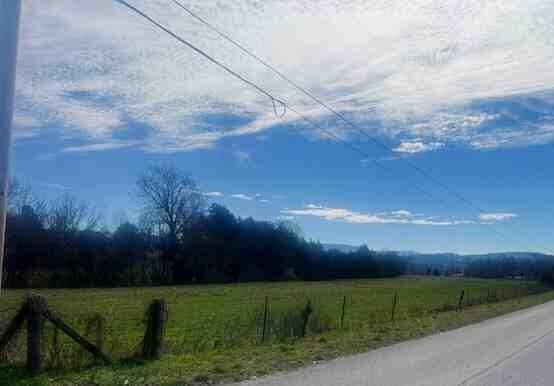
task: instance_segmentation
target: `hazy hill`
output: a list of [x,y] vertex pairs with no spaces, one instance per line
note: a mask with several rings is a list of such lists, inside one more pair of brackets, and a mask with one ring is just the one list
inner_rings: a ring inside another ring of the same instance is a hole
[[343,253],[349,253],[357,251],[360,247],[361,246],[354,246],[346,244],[335,244],[332,243],[328,244],[323,244],[323,248],[327,251],[334,250],[336,250]]
[[[441,271],[447,270],[451,272],[462,271],[470,262],[480,260],[500,260],[508,258],[513,258],[517,260],[554,261],[554,256],[536,252],[503,252],[484,254],[475,254],[467,255],[451,253],[422,253],[415,251],[394,251],[388,250],[383,252],[392,252],[405,259],[408,263],[408,271],[412,273],[427,273],[429,269],[437,269]],[[337,250],[344,253],[348,253],[356,251],[360,247],[347,244],[334,243],[336,244],[323,244],[325,250]]]

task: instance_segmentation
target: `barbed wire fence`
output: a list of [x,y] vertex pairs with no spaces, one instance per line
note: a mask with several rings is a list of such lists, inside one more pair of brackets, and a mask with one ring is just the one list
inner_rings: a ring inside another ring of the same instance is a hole
[[545,292],[547,288],[538,284],[503,288],[463,289],[458,294],[448,293],[448,297],[428,304],[424,298],[416,299],[405,291],[392,289],[381,295],[373,308],[371,301],[361,296],[337,295],[304,296],[292,302],[282,297],[261,296],[254,301],[248,300],[223,312],[216,312],[221,303],[192,305],[186,313],[176,311],[178,300],[155,299],[149,303],[119,307],[111,312],[79,312],[79,306],[72,312],[59,312],[48,305],[41,296],[27,296],[19,306],[0,309],[0,362],[18,365],[25,363],[29,370],[35,372],[45,368],[79,368],[93,364],[106,363],[121,360],[155,360],[166,354],[195,354],[212,351],[271,344],[293,343],[307,336],[316,336],[332,330],[342,330],[352,332],[368,329],[380,332],[413,319],[474,306],[508,300]]

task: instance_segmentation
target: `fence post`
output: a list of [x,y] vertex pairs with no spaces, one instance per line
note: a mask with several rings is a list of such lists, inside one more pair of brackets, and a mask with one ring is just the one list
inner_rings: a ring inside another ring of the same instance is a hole
[[143,350],[143,355],[145,359],[160,359],[163,347],[163,341],[168,312],[167,305],[164,299],[157,299],[151,303],[148,309],[147,326],[144,339]]
[[51,322],[55,327],[64,333],[87,351],[93,355],[97,358],[102,359],[106,363],[110,363],[110,359],[99,349],[94,345],[84,338],[75,330],[67,324],[55,313],[48,309],[44,314],[45,318]]
[[15,316],[9,323],[2,335],[0,335],[0,353],[4,350],[11,340],[19,331],[22,327],[27,317],[28,313],[27,304],[25,303],[20,309]]
[[27,301],[28,318],[27,321],[27,369],[34,373],[38,372],[42,367],[42,354],[44,322],[44,315],[48,308],[46,300],[42,297],[38,296],[28,296]]
[[309,317],[310,315],[313,311],[310,300],[309,299],[306,305],[306,306],[302,312],[303,325],[302,326],[302,338],[306,335]]
[[463,288],[460,294],[458,304],[457,311],[460,311],[462,307],[463,303],[463,302],[465,291]]
[[[100,313],[95,313],[91,318],[87,320],[86,324],[85,336],[93,341],[98,350],[102,351],[104,346],[104,337],[106,326],[106,321]],[[94,337],[94,339],[91,338]]]
[[344,325],[345,310],[346,302],[346,296],[343,296],[342,308],[340,322],[340,328],[343,329]]
[[398,294],[396,290],[394,296],[393,300],[393,304],[391,317],[391,321],[395,322],[394,321],[395,317],[396,306],[397,308]]
[[264,310],[263,319],[262,338],[262,344],[265,340],[266,334],[267,321],[268,315],[268,296],[265,296]]
[[56,366],[60,367],[61,360],[60,353],[61,348],[60,347],[59,330],[57,326],[54,326],[54,330],[52,340],[52,346],[53,360]]

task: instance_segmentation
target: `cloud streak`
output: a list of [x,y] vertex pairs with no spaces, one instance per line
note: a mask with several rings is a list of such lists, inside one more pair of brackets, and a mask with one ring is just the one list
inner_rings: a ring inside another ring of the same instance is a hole
[[510,220],[519,217],[517,214],[513,213],[505,213],[499,212],[501,213],[483,213],[479,215],[479,219],[484,222],[496,222]]
[[223,197],[224,195],[223,193],[215,191],[216,192],[208,192],[204,193],[205,196],[210,197]]
[[300,209],[285,209],[281,210],[281,214],[287,216],[303,216],[320,218],[329,221],[341,221],[353,224],[405,224],[418,225],[441,226],[468,225],[503,221],[519,217],[514,213],[484,213],[480,215],[478,219],[459,219],[431,217],[413,213],[407,210],[403,209],[387,213],[372,214],[359,212],[343,208],[334,208],[321,205],[309,204]]
[[411,141],[401,142],[399,146],[393,150],[396,152],[401,153],[407,153],[412,154],[431,151],[440,149],[440,148],[444,147],[444,143],[437,142],[425,143],[419,140],[415,140]]
[[[352,1],[308,0],[259,3],[241,0],[230,5],[215,1],[191,0],[187,5],[254,51],[357,123],[372,123],[371,134],[387,136],[397,142],[396,151],[408,154],[439,149],[438,143],[453,142],[478,149],[531,145],[554,142],[554,118],[548,113],[554,105],[554,72],[550,70],[554,59],[554,6],[550,0],[488,2],[444,0],[403,0],[367,2]],[[77,2],[70,0],[45,0],[24,2],[17,93],[16,121],[52,127],[64,138],[84,140],[98,150],[109,149],[119,130],[136,121],[150,128],[146,136],[136,147],[149,152],[175,152],[214,148],[224,138],[260,134],[283,122],[273,114],[271,102],[161,33],[111,0]],[[168,2],[160,0],[131,2],[254,82],[260,84],[314,120],[332,128],[344,139],[355,139],[327,111],[293,89],[268,70],[248,58]],[[232,125],[222,121],[207,132],[201,120],[223,113],[248,118],[248,122]],[[528,112],[514,115],[504,110],[506,99]],[[33,124],[20,138],[41,135]],[[300,123],[293,115],[287,113],[286,124]]]
[[255,200],[253,199],[255,198],[251,196],[246,194],[232,194],[231,197],[237,199],[249,201]]

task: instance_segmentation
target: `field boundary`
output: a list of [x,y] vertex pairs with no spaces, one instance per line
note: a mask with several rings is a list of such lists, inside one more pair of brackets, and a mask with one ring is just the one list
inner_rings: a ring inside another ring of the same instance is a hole
[[[57,374],[59,369],[68,374],[90,374],[95,371],[112,373],[115,369],[132,365],[139,372],[176,359],[200,364],[198,369],[189,368],[192,373],[198,371],[201,380],[206,373],[209,380],[236,380],[303,366],[311,361],[321,361],[385,346],[478,322],[524,305],[552,297],[551,289],[538,283],[489,283],[479,287],[460,281],[458,286],[434,297],[426,297],[438,288],[416,280],[409,284],[393,282],[385,287],[366,287],[368,282],[358,281],[340,284],[339,289],[334,288],[330,298],[327,286],[335,283],[319,283],[318,292],[307,291],[304,298],[291,298],[289,291],[286,299],[278,292],[254,297],[262,301],[247,302],[252,313],[243,317],[251,323],[243,326],[227,311],[213,316],[232,316],[227,320],[210,320],[224,325],[230,336],[226,345],[200,346],[192,352],[178,345],[189,324],[181,324],[189,319],[203,320],[195,315],[195,305],[202,305],[185,286],[179,289],[179,294],[184,294],[189,305],[179,313],[174,310],[181,295],[172,297],[172,303],[158,297],[144,306],[142,320],[131,316],[140,309],[134,308],[130,314],[121,302],[118,311],[135,324],[132,335],[121,329],[129,325],[115,319],[109,324],[100,314],[89,320],[77,319],[86,316],[78,306],[71,307],[69,313],[59,314],[40,296],[25,297],[7,327],[5,321],[0,325],[0,368],[35,374]],[[227,365],[221,358],[236,355],[251,359],[259,355],[255,362],[248,362],[252,369],[224,370]],[[72,360],[56,358],[60,333],[70,338],[61,355],[76,354],[85,359],[74,367]],[[104,332],[110,330],[126,339],[124,350],[114,352],[106,343]],[[190,329],[201,344],[203,338],[218,342],[217,330],[208,324],[198,330]],[[230,290],[246,293],[242,287],[218,287],[211,296],[219,296]],[[294,308],[282,309],[284,299],[293,300]],[[18,352],[7,359],[4,351],[10,347]],[[238,297],[218,299],[219,304],[227,304]],[[154,287],[150,293],[168,295],[173,289],[158,292]],[[38,365],[32,363],[33,352],[41,356]],[[20,367],[25,350],[27,354],[26,367]],[[210,363],[219,363],[214,370],[204,368]],[[41,333],[45,323],[49,325],[49,334]],[[410,292],[412,287],[421,289],[421,294]],[[332,318],[332,325],[327,324],[323,316]],[[249,336],[241,336],[247,326]],[[240,309],[232,307],[228,310],[235,312]],[[7,306],[15,304],[13,299]]]

